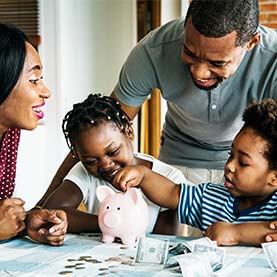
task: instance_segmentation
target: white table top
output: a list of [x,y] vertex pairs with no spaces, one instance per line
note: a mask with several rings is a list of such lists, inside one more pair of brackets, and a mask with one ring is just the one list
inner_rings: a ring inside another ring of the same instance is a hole
[[[63,246],[56,247],[34,243],[27,238],[23,238],[0,243],[0,276],[43,276],[96,276],[140,276],[146,277],[155,276],[181,276],[181,274],[175,271],[163,270],[160,267],[147,265],[133,265],[132,262],[136,252],[135,247],[127,247],[119,243],[105,244],[101,242],[101,238],[99,234],[74,235],[68,234]],[[264,277],[271,276],[277,276],[277,272],[273,271],[268,264],[265,256],[261,247],[235,246],[225,247],[226,254],[222,273],[218,276],[235,276],[252,277],[260,276]],[[181,237],[149,235],[152,237],[172,241],[184,241],[190,239]]]

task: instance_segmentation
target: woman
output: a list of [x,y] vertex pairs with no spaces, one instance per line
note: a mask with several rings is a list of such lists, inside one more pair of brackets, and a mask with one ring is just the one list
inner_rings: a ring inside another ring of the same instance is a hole
[[[21,233],[25,230],[25,225],[26,213],[23,206],[25,202],[19,198],[12,198],[15,185],[16,166],[17,154],[21,129],[32,130],[37,127],[38,121],[44,117],[41,107],[45,105],[45,99],[50,98],[50,93],[43,81],[41,61],[37,52],[24,33],[15,27],[0,24],[0,149],[0,240],[9,239]],[[32,219],[28,233],[32,238],[43,242],[47,242],[53,245],[58,245],[62,243],[63,239],[63,234],[59,231],[55,234],[56,229],[66,229],[66,214],[62,211],[52,211],[42,210],[40,211],[33,211]],[[49,224],[49,221],[55,224],[61,224],[52,230],[40,229],[45,224]],[[50,235],[48,231],[53,232],[54,229],[54,234]]]

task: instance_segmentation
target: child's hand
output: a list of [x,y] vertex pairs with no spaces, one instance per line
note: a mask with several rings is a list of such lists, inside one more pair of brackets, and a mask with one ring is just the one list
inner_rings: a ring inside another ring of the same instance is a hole
[[116,175],[113,180],[113,185],[117,188],[125,192],[128,188],[138,186],[141,182],[144,176],[146,167],[142,166],[136,165],[138,166],[129,166],[121,169]]
[[272,233],[268,235],[266,235],[265,240],[266,242],[277,241],[277,221],[272,221],[271,223],[270,221],[269,227],[272,231],[273,229],[273,233]]
[[217,222],[208,227],[208,228],[205,233],[205,236],[209,237],[212,240],[216,240],[218,246],[223,245],[235,245],[239,243],[237,239],[237,237],[238,233],[236,228],[236,224],[229,223],[223,222]]

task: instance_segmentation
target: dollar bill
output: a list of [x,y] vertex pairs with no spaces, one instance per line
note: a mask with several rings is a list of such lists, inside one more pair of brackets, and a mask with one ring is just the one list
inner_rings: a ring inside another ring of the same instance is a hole
[[217,245],[216,241],[212,241],[210,238],[206,237],[202,237],[202,238],[192,240],[184,242],[184,244],[188,249],[190,252],[194,252],[194,249],[195,245],[204,245],[209,246],[216,247]]
[[207,257],[211,267],[212,271],[215,272],[221,269],[223,265],[225,254],[225,249],[216,246],[212,246],[196,244],[194,247],[194,253],[202,253]]
[[273,270],[277,271],[277,242],[269,242],[267,243],[262,243],[262,247],[265,254],[268,262],[270,266]]
[[168,253],[169,245],[169,241],[160,240],[146,237],[140,237],[138,240],[137,244],[137,248],[135,258],[135,263],[143,263],[158,264],[162,265],[166,262]]
[[209,261],[207,257],[199,253],[189,253],[187,254],[179,255],[171,257],[170,260],[176,260],[179,265],[181,269],[182,275],[182,276],[187,277],[196,277],[194,276],[200,277],[204,277],[214,276],[214,275],[211,269]]

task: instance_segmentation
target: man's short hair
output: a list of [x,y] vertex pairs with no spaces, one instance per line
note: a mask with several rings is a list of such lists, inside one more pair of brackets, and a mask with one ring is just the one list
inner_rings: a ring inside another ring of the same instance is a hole
[[237,31],[236,46],[241,46],[248,42],[251,37],[255,34],[259,23],[259,7],[258,0],[192,0],[187,13],[186,22],[191,15],[193,25],[199,33],[207,37],[219,38],[227,35],[234,31]]

